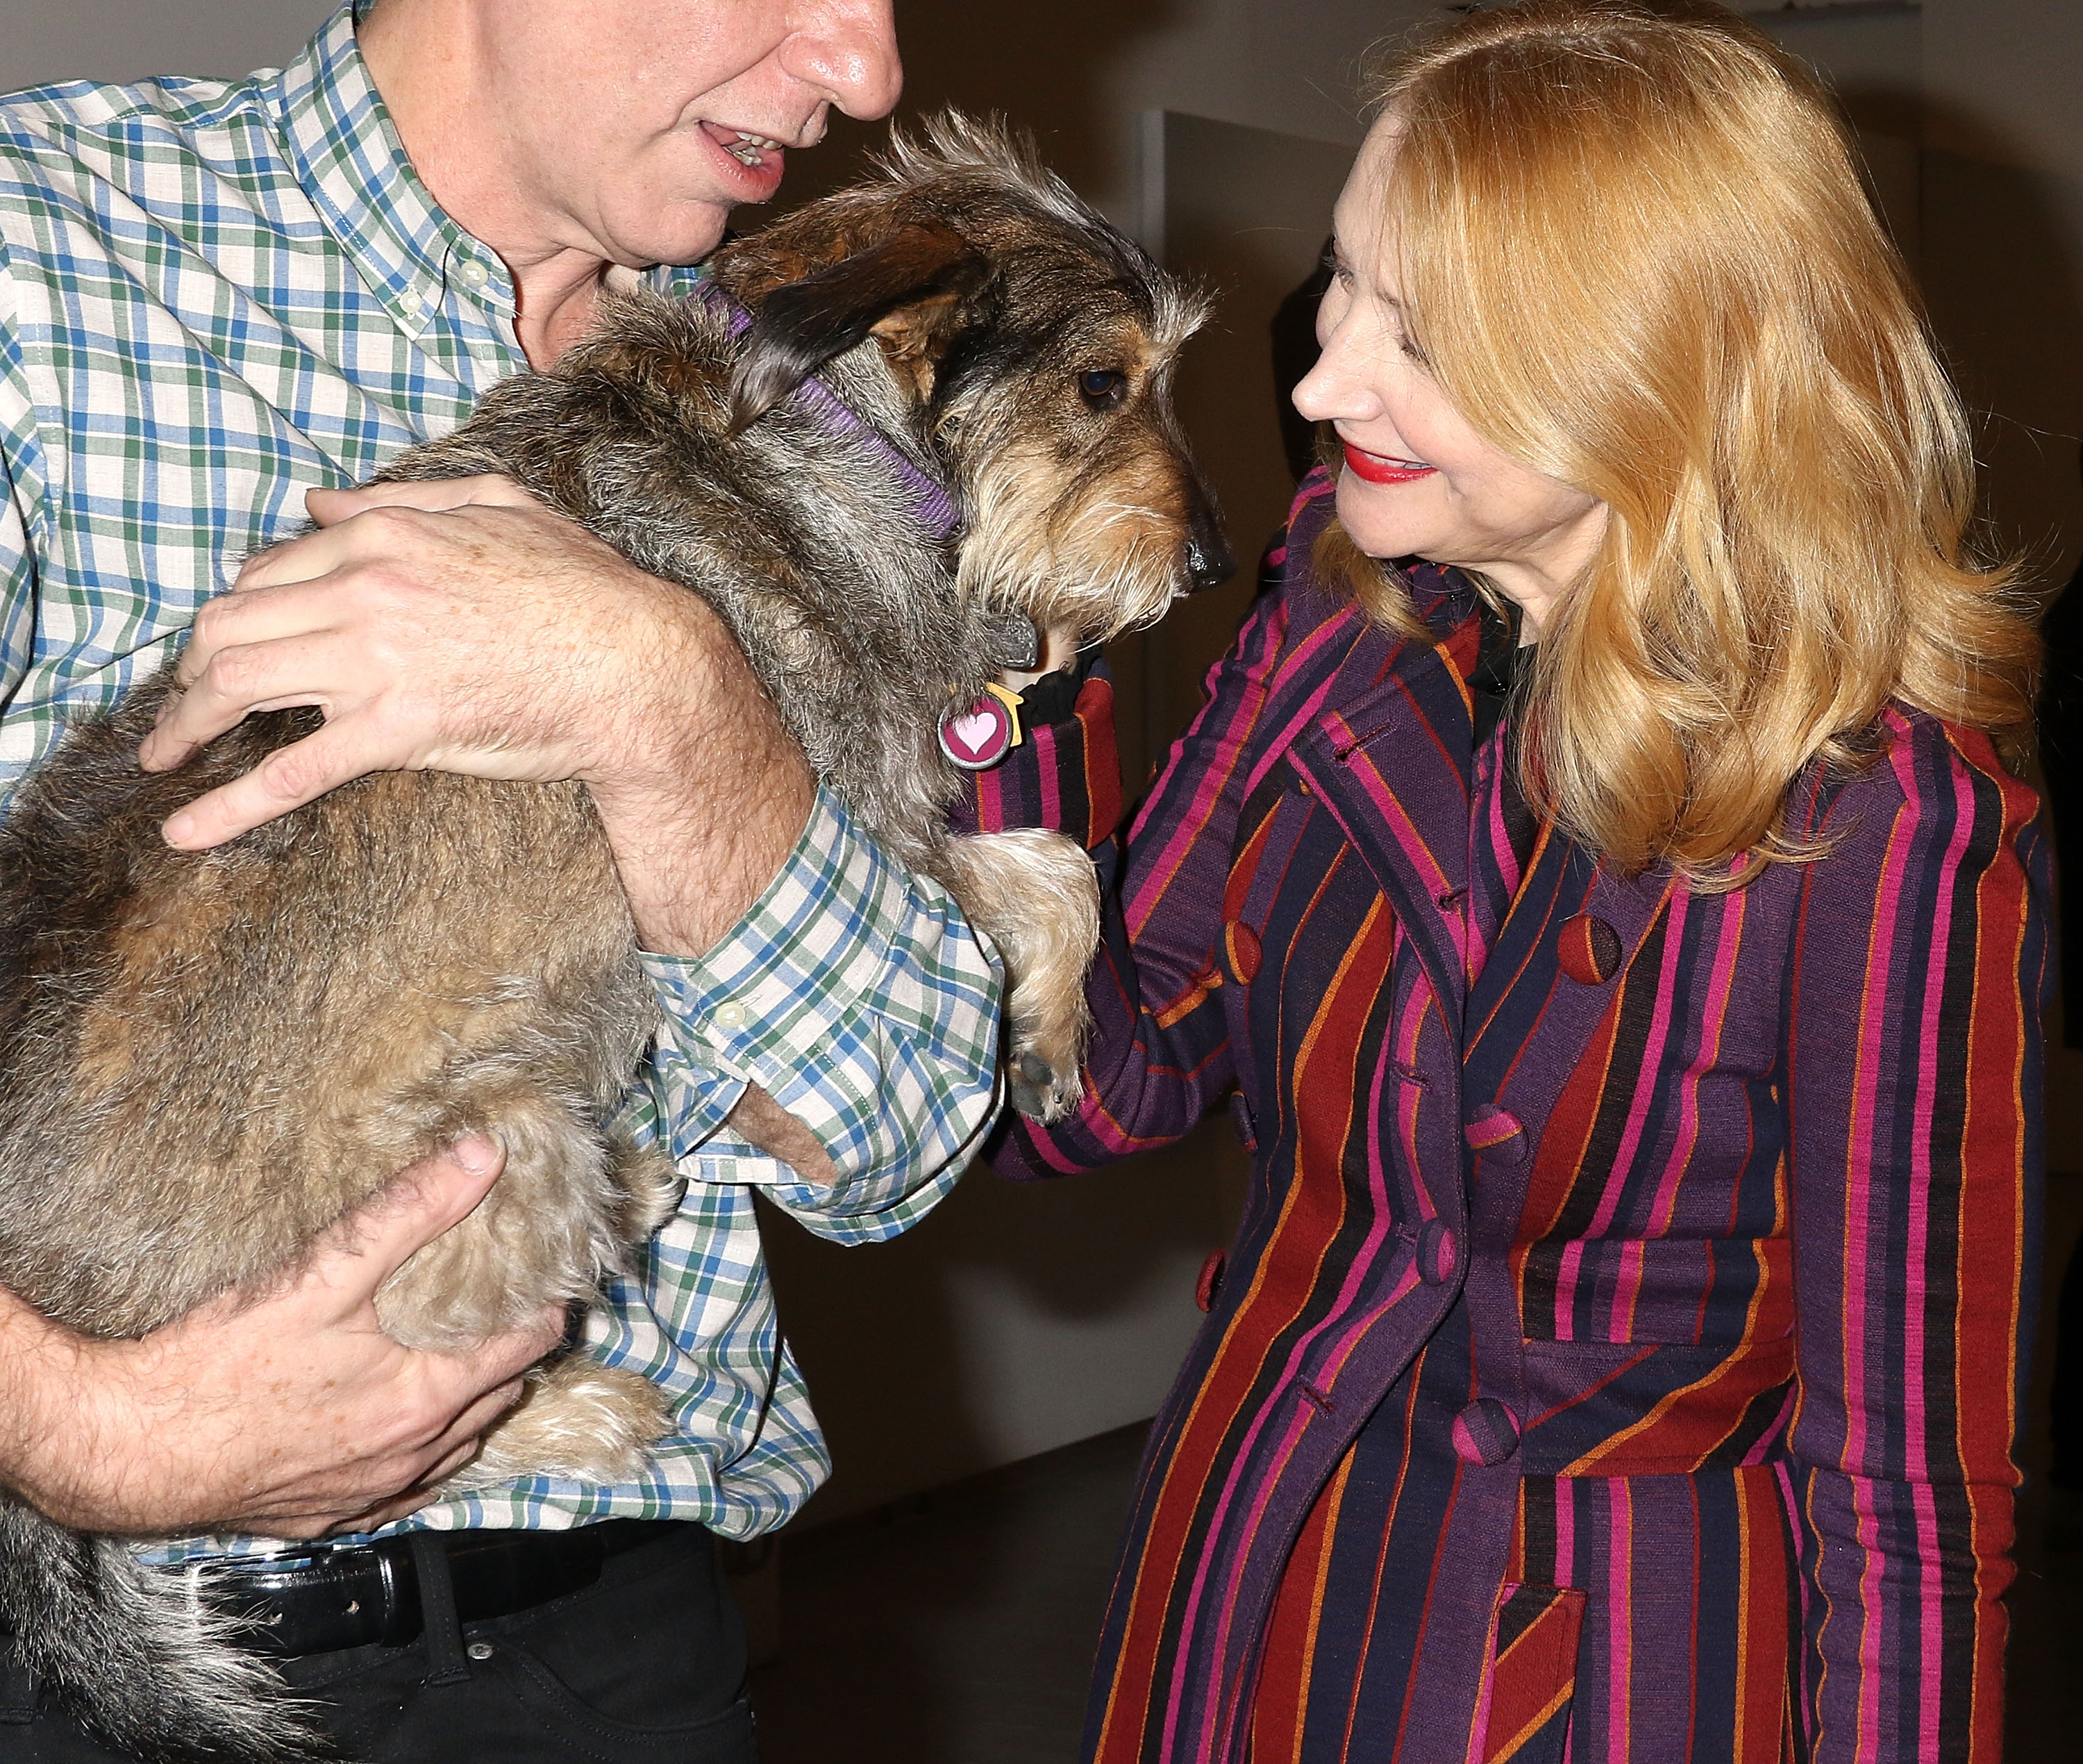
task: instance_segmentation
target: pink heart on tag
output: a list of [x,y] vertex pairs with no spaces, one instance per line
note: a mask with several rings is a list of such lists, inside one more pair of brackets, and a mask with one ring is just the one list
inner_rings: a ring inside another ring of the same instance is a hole
[[999,732],[999,719],[988,710],[975,710],[964,715],[950,718],[944,726],[949,736],[968,757],[979,757],[994,745]]

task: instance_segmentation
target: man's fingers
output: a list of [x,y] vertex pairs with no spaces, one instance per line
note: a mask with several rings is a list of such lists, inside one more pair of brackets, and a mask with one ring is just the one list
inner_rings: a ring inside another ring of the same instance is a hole
[[430,513],[444,513],[471,504],[514,507],[539,506],[518,484],[502,475],[488,474],[452,479],[383,483],[349,489],[314,489],[306,493],[306,508],[314,522],[328,528],[371,509],[404,506]]
[[160,829],[167,842],[177,849],[197,851],[218,846],[371,771],[398,769],[396,756],[370,756],[361,748],[353,719],[328,723],[310,736],[271,753],[253,770],[199,798],[168,818]]
[[171,770],[253,713],[331,702],[313,691],[311,682],[337,676],[336,633],[318,632],[229,647],[216,652],[178,696],[169,698],[139,750],[139,766],[146,771]]

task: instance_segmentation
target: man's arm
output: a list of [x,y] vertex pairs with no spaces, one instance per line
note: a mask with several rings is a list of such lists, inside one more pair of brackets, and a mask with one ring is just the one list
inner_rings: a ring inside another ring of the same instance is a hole
[[[665,961],[717,956],[740,968],[774,939],[737,935],[763,894],[778,887],[804,919],[820,917],[826,891],[865,842],[849,832],[816,849],[802,839],[815,791],[808,765],[722,623],[695,594],[646,575],[582,528],[547,511],[507,479],[484,477],[311,493],[310,508],[323,530],[255,559],[232,593],[204,607],[182,664],[185,691],[142,751],[148,768],[170,767],[254,711],[315,703],[327,716],[324,727],[170,820],[167,838],[191,850],[215,845],[370,770],[429,767],[489,778],[585,781],[599,808],[644,947]],[[796,1040],[790,1060],[756,1074],[737,1066],[733,1128],[813,1184],[838,1181],[844,1163],[817,1116],[847,1109],[795,1105],[808,1062],[826,1057],[813,1041]],[[996,1033],[997,985],[987,973],[982,989],[958,984],[950,1040],[961,1084],[974,1091],[974,1044]],[[894,926],[877,926],[834,953],[833,972],[856,967]],[[670,1018],[704,990],[706,976],[678,987],[657,973]],[[915,1117],[939,1160],[949,1122],[931,1108]],[[953,914],[941,935],[975,949],[966,926]],[[699,1061],[702,1050],[682,1037],[681,1053]],[[901,1150],[885,1171],[918,1162]]]
[[416,1167],[323,1244],[288,1285],[256,1302],[223,1299],[142,1340],[91,1340],[61,1328],[11,1297],[0,1293],[0,1480],[51,1517],[84,1530],[146,1534],[209,1530],[296,1538],[387,1523],[425,1504],[424,1492],[468,1461],[482,1433],[520,1398],[520,1374],[561,1338],[563,1310],[548,1307],[534,1324],[455,1355],[408,1351],[381,1331],[373,1302],[378,1286],[416,1250],[469,1214],[492,1184],[502,1162],[490,1142],[477,1139]]

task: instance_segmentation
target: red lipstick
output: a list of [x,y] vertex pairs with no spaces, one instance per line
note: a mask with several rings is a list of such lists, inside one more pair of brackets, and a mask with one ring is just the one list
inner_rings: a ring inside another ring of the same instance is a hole
[[1380,484],[1409,483],[1434,473],[1437,468],[1411,462],[1394,460],[1363,450],[1348,441],[1342,443],[1346,467],[1366,482]]

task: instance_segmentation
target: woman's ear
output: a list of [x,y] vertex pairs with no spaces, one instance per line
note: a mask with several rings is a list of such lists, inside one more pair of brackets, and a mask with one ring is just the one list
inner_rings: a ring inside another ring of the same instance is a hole
[[731,433],[737,433],[759,418],[826,363],[874,334],[881,338],[894,365],[922,393],[931,392],[931,367],[952,333],[961,300],[981,283],[986,261],[958,234],[936,222],[910,225],[881,243],[850,256],[805,280],[776,287],[766,296],[746,337],[732,386]]

